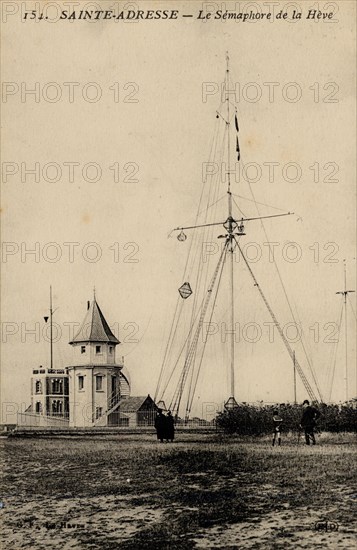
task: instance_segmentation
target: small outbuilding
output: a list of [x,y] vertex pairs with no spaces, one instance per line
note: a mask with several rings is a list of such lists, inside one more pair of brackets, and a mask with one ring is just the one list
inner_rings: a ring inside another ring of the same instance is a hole
[[[158,410],[159,409],[149,394],[148,396],[128,397],[122,400],[118,409],[118,411],[109,416],[110,425],[119,425],[131,427],[142,426],[154,426],[155,418]],[[120,418],[113,418],[117,416]]]

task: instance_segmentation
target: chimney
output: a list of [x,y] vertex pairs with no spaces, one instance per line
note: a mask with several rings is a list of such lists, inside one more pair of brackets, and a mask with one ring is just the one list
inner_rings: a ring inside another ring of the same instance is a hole
[[87,310],[89,310],[90,306],[90,301],[87,301]]

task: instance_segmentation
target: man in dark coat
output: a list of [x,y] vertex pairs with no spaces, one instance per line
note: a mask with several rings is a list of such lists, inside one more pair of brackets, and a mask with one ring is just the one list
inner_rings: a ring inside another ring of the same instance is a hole
[[320,416],[320,412],[315,408],[310,405],[308,400],[303,401],[303,414],[301,419],[300,426],[304,429],[305,435],[306,444],[310,446],[310,439],[313,445],[317,444],[316,443],[314,429],[316,425],[316,421]]
[[173,442],[174,438],[175,427],[174,424],[174,419],[172,415],[171,411],[168,411],[166,418],[166,439],[169,441]]
[[157,439],[162,443],[165,436],[166,420],[165,415],[164,417],[162,409],[158,409],[158,412],[155,419],[155,427],[157,434]]

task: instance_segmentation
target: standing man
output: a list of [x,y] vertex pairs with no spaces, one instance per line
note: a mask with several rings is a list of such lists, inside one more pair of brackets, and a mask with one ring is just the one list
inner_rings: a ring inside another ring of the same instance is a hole
[[306,444],[310,446],[310,439],[313,445],[317,444],[316,443],[314,431],[316,424],[317,419],[320,417],[320,412],[315,408],[310,405],[308,400],[303,401],[303,414],[301,419],[300,426],[304,429],[305,435]]

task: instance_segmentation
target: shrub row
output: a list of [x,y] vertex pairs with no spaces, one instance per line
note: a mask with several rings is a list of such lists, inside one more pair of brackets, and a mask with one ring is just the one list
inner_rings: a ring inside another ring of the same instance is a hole
[[[219,413],[216,419],[217,426],[222,429],[227,433],[234,433],[242,435],[263,435],[273,432],[273,411],[278,410],[279,414],[283,420],[282,427],[282,431],[288,432],[289,431],[296,432],[299,430],[300,422],[303,410],[301,405],[282,404],[273,406],[258,406],[242,404],[232,410]],[[320,404],[314,406],[320,411],[321,415],[318,420],[316,429],[320,431],[337,432],[356,432],[357,420],[357,409],[347,405],[332,405]]]

